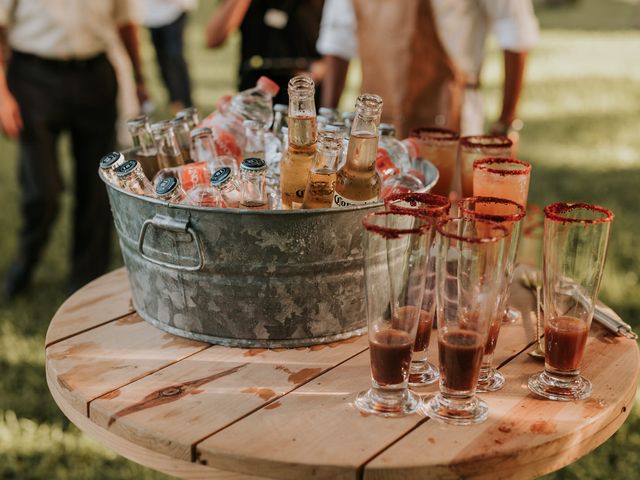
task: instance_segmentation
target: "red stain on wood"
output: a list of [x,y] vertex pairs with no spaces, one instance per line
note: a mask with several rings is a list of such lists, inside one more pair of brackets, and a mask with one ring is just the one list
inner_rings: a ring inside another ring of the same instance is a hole
[[547,435],[555,433],[557,429],[555,424],[545,421],[537,421],[531,425],[529,430],[533,433],[543,434]]
[[136,314],[131,314],[116,321],[115,324],[119,326],[122,326],[131,325],[143,322],[143,319]]
[[53,360],[62,360],[68,357],[72,356],[80,356],[85,353],[90,352],[95,353],[97,349],[95,342],[83,342],[69,347],[61,352],[55,352],[49,353],[49,358]]
[[270,410],[275,409],[281,406],[281,402],[277,401],[270,404],[265,407],[265,410]]
[[252,387],[241,390],[242,393],[255,394],[263,400],[267,401],[276,396],[276,392],[267,388]]
[[224,377],[236,373],[248,364],[243,364],[216,373],[203,378],[194,380],[171,386],[164,387],[149,394],[140,401],[113,414],[109,420],[108,428],[119,418],[136,413],[143,410],[174,402],[188,394],[193,394],[199,387]]
[[429,443],[434,444],[436,443],[435,439],[432,437],[430,437],[427,439]]
[[296,385],[303,383],[311,378],[312,378],[322,371],[322,368],[306,368],[295,372],[284,366],[280,365],[275,367],[277,371],[278,370],[283,371],[288,374],[289,374],[288,379],[289,382]]
[[266,349],[260,348],[256,348],[254,349],[250,349],[244,352],[243,356],[248,357],[254,357],[258,355],[267,351]]
[[506,425],[503,424],[498,427],[498,430],[503,433],[510,433],[512,428]]

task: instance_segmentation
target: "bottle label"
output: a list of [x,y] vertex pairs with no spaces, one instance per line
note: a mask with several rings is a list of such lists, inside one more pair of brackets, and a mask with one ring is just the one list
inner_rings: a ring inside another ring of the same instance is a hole
[[357,206],[370,204],[375,203],[379,201],[377,196],[367,200],[355,200],[347,199],[343,197],[338,193],[334,193],[334,198],[332,204],[332,208],[340,208],[352,206]]

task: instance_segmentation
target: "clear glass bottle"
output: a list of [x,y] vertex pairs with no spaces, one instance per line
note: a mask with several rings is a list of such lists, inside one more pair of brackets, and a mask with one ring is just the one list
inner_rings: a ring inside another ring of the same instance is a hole
[[190,163],[193,161],[191,153],[191,129],[186,117],[177,118],[177,117],[170,122],[175,135],[185,164]]
[[289,100],[288,131],[288,146],[280,164],[280,187],[282,199],[282,205],[284,209],[301,208],[308,175],[316,148],[317,134],[316,114],[314,96],[316,86],[310,77],[302,75],[291,79],[288,86]]
[[269,204],[266,186],[266,164],[263,159],[255,158],[245,158],[241,164],[240,169],[241,182],[240,185],[241,197],[240,208],[253,209],[269,209]]
[[156,185],[155,189],[156,197],[161,200],[171,203],[178,204],[189,204],[191,203],[188,198],[186,193],[181,186],[179,180],[174,176],[168,176]]
[[244,153],[245,157],[261,158],[261,159],[265,160],[265,144],[264,125],[257,121],[253,120],[246,120],[242,123],[245,129],[245,144]]
[[273,106],[274,116],[272,130],[273,134],[277,136],[284,143],[284,139],[282,129],[287,127],[288,116],[288,105],[281,104],[277,104]]
[[135,152],[135,158],[140,164],[146,176],[150,179],[154,177],[160,168],[157,147],[151,131],[147,115],[142,115],[128,120],[127,125],[128,130],[131,135],[133,141]]
[[123,164],[126,160],[123,154],[119,152],[114,151],[102,157],[100,161],[100,169],[104,177],[112,184],[117,184],[116,168]]
[[159,166],[162,168],[176,167],[185,163],[178,143],[170,121],[163,121],[154,124],[151,126],[151,130],[158,149],[158,156]]
[[190,130],[196,128],[199,123],[199,116],[198,111],[196,107],[189,107],[177,112],[175,119],[182,119],[184,118],[188,125]]
[[211,177],[211,184],[214,194],[217,198],[220,207],[225,208],[237,208],[240,206],[241,198],[240,185],[236,176],[231,168],[227,167],[221,167],[216,170]]
[[342,168],[346,163],[346,157],[348,149],[349,137],[349,130],[343,122],[335,122],[324,127],[324,130],[333,131],[339,132],[342,136],[342,142],[343,146],[341,156],[338,165],[338,169]]
[[408,173],[412,168],[410,156],[405,145],[395,137],[395,127],[391,124],[381,123],[379,129],[378,157],[376,161],[376,169],[383,179],[387,177],[390,173],[387,169],[394,170],[391,174],[403,173],[404,174]]
[[351,128],[354,119],[356,115],[356,112],[345,112],[342,114],[342,118],[345,125],[350,132]]
[[381,179],[375,168],[378,142],[378,128],[382,107],[382,100],[379,96],[370,94],[363,94],[358,97],[356,104],[356,114],[352,125],[348,148],[346,164],[337,172],[337,176],[333,207],[342,207],[367,204],[379,201],[381,186]]
[[342,135],[338,132],[324,130],[319,133],[317,147],[312,166],[310,170],[304,196],[302,208],[308,209],[321,208],[331,208],[335,189],[337,165],[341,156],[342,146]]
[[129,160],[115,169],[119,187],[123,189],[135,194],[153,197],[154,195],[154,189],[150,182],[145,175],[140,164],[135,160]]

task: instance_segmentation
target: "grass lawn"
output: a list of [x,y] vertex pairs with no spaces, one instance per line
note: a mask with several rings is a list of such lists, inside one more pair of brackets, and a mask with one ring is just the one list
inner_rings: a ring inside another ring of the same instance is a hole
[[[540,43],[529,59],[527,84],[520,111],[524,124],[520,156],[534,165],[530,201],[541,205],[557,200],[597,202],[613,209],[616,215],[601,297],[640,332],[640,214],[638,209],[640,176],[640,0],[582,0],[569,7],[537,7],[543,30]],[[85,437],[59,413],[45,385],[43,343],[49,319],[65,298],[72,187],[70,180],[63,199],[61,212],[28,296],[10,303],[0,298],[0,479],[68,479],[153,479],[166,477],[129,462]],[[196,102],[203,112],[210,111],[218,96],[234,89],[237,38],[233,38],[224,49],[213,52],[203,49],[203,25],[214,2],[202,2],[198,14],[192,14],[188,32],[189,58],[194,79]],[[582,460],[546,478],[569,479],[633,479],[640,470],[640,407],[638,401],[628,421],[609,441]],[[19,224],[15,144],[0,138],[0,223],[6,230],[0,238],[0,274],[5,272],[15,250],[15,237]],[[483,76],[488,114],[493,116],[500,106],[501,57],[493,47]],[[147,36],[143,35],[144,56],[154,98],[160,106],[165,103]],[[358,73],[353,67],[343,105],[350,107],[357,91]],[[71,167],[66,141],[61,144],[62,171],[68,179]],[[113,267],[121,264],[118,254],[114,254]]]

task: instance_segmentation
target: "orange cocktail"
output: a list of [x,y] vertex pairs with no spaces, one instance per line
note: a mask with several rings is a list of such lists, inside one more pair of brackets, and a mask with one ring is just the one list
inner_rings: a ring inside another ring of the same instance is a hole
[[512,158],[489,157],[481,159],[475,161],[473,168],[473,196],[494,197],[506,199],[513,201],[526,208],[530,180],[531,166],[529,163]]

